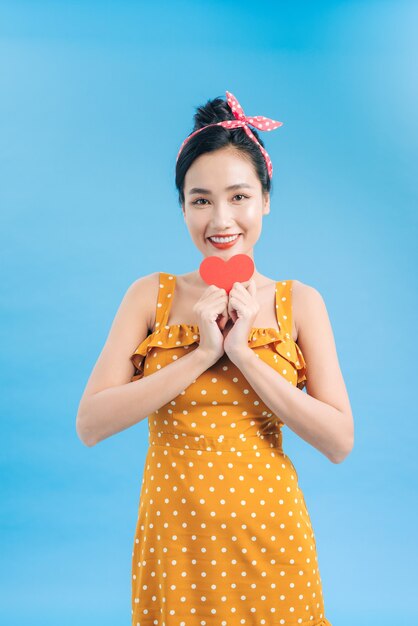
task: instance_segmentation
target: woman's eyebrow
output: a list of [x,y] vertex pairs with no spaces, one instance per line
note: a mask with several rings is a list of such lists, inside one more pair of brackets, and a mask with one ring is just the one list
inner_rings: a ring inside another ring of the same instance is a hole
[[[225,192],[226,191],[242,188],[248,188],[250,189],[254,188],[250,185],[246,183],[238,183],[229,186],[225,188]],[[209,194],[213,193],[210,190],[202,188],[194,187],[189,191],[189,195],[191,195],[195,193],[202,193]]]

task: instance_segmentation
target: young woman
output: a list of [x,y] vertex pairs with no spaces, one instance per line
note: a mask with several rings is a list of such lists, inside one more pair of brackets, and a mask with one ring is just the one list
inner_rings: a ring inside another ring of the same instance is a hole
[[[77,432],[85,445],[92,445],[149,417],[149,446],[145,463],[132,557],[132,626],[286,625],[331,626],[326,617],[314,533],[295,467],[282,448],[282,427],[286,425],[336,464],[350,453],[354,441],[352,411],[338,360],[332,329],[322,295],[314,288],[296,280],[269,278],[256,271],[247,283],[235,282],[229,294],[223,289],[204,283],[197,269],[182,276],[160,271],[138,279],[128,288],[82,397],[77,418]],[[233,95],[228,92],[226,102],[218,97],[196,111],[194,132],[183,142],[177,159],[176,180],[182,212],[192,240],[204,257],[217,256],[226,261],[240,252],[254,259],[254,247],[261,235],[264,215],[270,211],[271,162],[256,131],[249,130],[249,123],[264,131],[281,124],[263,117],[247,117]]]

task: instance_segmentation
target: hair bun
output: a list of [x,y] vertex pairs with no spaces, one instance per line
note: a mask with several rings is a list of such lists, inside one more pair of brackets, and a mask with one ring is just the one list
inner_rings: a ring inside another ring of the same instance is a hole
[[193,132],[208,125],[223,121],[235,119],[233,114],[226,100],[218,96],[217,98],[207,101],[205,105],[197,108],[194,117],[194,123]]

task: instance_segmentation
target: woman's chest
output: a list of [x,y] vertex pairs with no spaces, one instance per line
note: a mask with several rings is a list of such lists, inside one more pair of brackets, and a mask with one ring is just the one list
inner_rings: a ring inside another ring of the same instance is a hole
[[[256,296],[259,306],[259,311],[253,323],[253,328],[274,329],[278,331],[287,330],[291,326],[291,336],[293,341],[297,341],[297,334],[296,313],[292,308],[292,302],[281,302],[280,295],[276,293],[277,283],[272,284],[258,290]],[[177,277],[175,290],[172,294],[166,323],[169,327],[183,324],[191,326],[198,326],[198,320],[194,314],[194,306],[203,297],[203,292],[195,289],[188,286]],[[224,328],[220,330],[225,338],[233,325],[233,320],[229,317]],[[283,321],[283,312],[287,313],[286,319],[289,319],[289,324],[285,329],[280,327],[278,320],[281,313]],[[151,317],[151,328],[155,327],[156,316],[154,305]]]

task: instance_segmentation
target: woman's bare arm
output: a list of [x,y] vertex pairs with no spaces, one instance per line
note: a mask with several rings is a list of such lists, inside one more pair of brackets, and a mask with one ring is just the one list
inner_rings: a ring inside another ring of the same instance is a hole
[[93,369],[80,402],[76,419],[76,431],[84,445],[91,446],[139,422],[177,396],[214,363],[213,357],[198,347],[188,354],[150,375],[130,383],[135,368],[129,358],[137,346],[147,337],[150,306],[156,298],[156,274],[136,280],[128,289],[117,312],[104,347]]
[[235,356],[228,356],[240,370],[258,395],[276,416],[304,440],[322,452],[334,463],[340,463],[348,456],[354,445],[354,422],[349,399],[339,362],[332,328],[325,303],[320,293],[315,288],[301,284],[302,289],[298,289],[297,304],[298,315],[295,319],[298,335],[298,344],[302,351],[307,364],[307,393],[292,385],[265,362],[258,357],[250,347],[244,347]]

